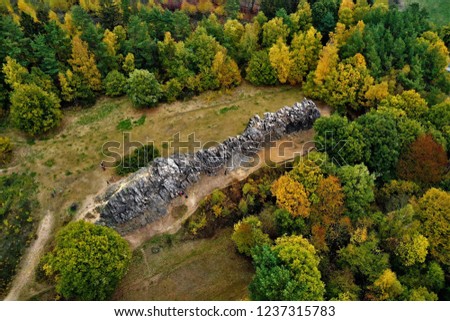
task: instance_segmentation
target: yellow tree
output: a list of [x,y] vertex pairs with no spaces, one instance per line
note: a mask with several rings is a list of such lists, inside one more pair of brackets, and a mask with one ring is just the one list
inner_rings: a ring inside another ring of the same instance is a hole
[[393,108],[398,109],[404,111],[409,118],[417,119],[417,120],[421,119],[424,114],[428,111],[428,105],[426,101],[420,95],[420,94],[413,90],[405,91],[398,95],[391,95],[387,97],[382,101],[381,101],[380,105],[387,108]]
[[277,73],[277,77],[281,84],[283,84],[287,81],[292,63],[289,52],[289,48],[284,42],[282,38],[279,38],[277,42],[270,48],[269,53],[269,58],[271,65]]
[[335,69],[338,63],[339,59],[338,53],[338,49],[333,43],[329,43],[321,50],[320,56],[316,70],[314,76],[314,83],[319,86],[321,86],[331,71]]
[[17,88],[20,85],[24,84],[25,81],[29,74],[27,69],[21,65],[14,59],[8,56],[5,58],[6,62],[3,66],[3,72],[5,76],[5,83],[9,85],[13,89]]
[[297,9],[297,11],[291,14],[290,17],[292,24],[293,30],[290,31],[294,33],[295,33],[299,31],[303,32],[308,30],[312,25],[312,12],[311,7],[307,0],[300,0]]
[[205,14],[210,13],[214,10],[214,6],[210,0],[199,0],[197,5],[197,9],[199,13]]
[[448,267],[450,266],[450,242],[448,241],[450,238],[450,193],[438,189],[432,188],[426,192],[424,196],[419,201],[419,208],[420,218],[422,222],[422,232],[429,242],[430,247],[429,249],[432,258],[445,265]]
[[68,61],[71,66],[74,73],[78,73],[85,79],[88,84],[90,89],[94,91],[98,91],[101,90],[101,76],[95,62],[95,57],[93,53],[89,53],[87,43],[81,40],[81,39],[77,34],[72,41],[72,58],[68,60]]
[[282,17],[276,17],[267,22],[263,27],[263,46],[270,48],[274,44],[275,44],[280,37],[282,38],[283,42],[286,42],[287,37],[289,34],[289,30],[288,26],[284,24]]
[[276,197],[277,201],[276,202],[279,207],[286,210],[294,217],[308,217],[310,213],[310,203],[307,196],[307,193],[303,185],[286,175],[283,175],[276,181],[272,185],[271,190],[272,194]]
[[319,57],[319,54],[322,47],[321,41],[322,37],[320,32],[318,32],[313,26],[306,32],[302,32],[295,34],[290,47],[290,56],[292,64],[289,75],[289,83],[292,85],[303,83],[307,75],[312,71],[316,69]]
[[374,283],[371,289],[374,293],[377,300],[395,300],[403,292],[403,288],[401,284],[398,280],[396,275],[391,269],[386,269]]
[[354,57],[350,58],[343,62],[339,63],[335,70],[333,70],[328,76],[325,87],[326,89],[324,98],[326,102],[337,108],[342,112],[346,112],[349,108],[355,110],[359,110],[367,105],[365,97],[366,93],[373,84],[375,80],[370,75],[366,65],[365,58],[360,54],[356,54]]
[[28,3],[24,0],[18,0],[17,5],[20,11],[28,15],[32,18],[34,22],[38,22],[38,17],[37,19],[36,11],[31,4]]
[[343,0],[341,3],[338,14],[339,18],[339,21],[348,27],[354,24],[354,11],[355,5],[353,1],[354,0]]
[[389,85],[387,81],[380,82],[382,83],[371,85],[368,90],[365,94],[365,98],[367,103],[367,107],[372,108],[376,108],[382,100],[386,99],[389,95]]
[[117,35],[113,32],[112,32],[108,29],[106,29],[104,33],[104,36],[103,41],[106,45],[107,46],[107,50],[110,56],[115,56],[116,54],[117,47],[118,43],[117,44],[118,39]]
[[221,51],[218,51],[215,56],[212,65],[212,70],[213,74],[217,77],[222,88],[230,88],[234,86],[238,86],[242,80],[239,68],[235,61],[229,57]]
[[125,72],[130,73],[134,71],[135,67],[135,61],[134,54],[132,53],[128,53],[125,58],[123,63],[122,68]]

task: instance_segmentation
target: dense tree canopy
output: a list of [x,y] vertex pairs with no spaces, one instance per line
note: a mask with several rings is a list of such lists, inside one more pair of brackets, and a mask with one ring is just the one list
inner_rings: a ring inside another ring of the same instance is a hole
[[55,248],[44,259],[43,269],[48,276],[54,277],[56,284],[56,291],[67,299],[90,300],[106,300],[110,298],[118,283],[125,273],[131,257],[131,253],[127,243],[120,236],[117,232],[108,228],[81,221],[69,224],[57,234]]

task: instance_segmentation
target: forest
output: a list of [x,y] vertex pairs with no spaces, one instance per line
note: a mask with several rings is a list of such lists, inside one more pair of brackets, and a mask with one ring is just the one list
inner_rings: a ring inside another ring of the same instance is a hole
[[[436,24],[418,3],[400,7],[385,0],[260,0],[145,0],[0,0],[0,167],[7,167],[15,156],[17,146],[8,134],[12,128],[31,141],[51,139],[62,127],[67,111],[88,109],[104,96],[116,99],[126,96],[136,109],[157,109],[159,104],[186,101],[206,92],[226,93],[245,82],[260,87],[292,86],[307,97],[331,107],[334,115],[318,119],[314,125],[316,151],[294,161],[289,168],[266,169],[232,187],[216,191],[205,199],[184,227],[188,239],[210,238],[220,228],[233,227],[232,239],[238,252],[254,264],[255,274],[248,288],[248,298],[257,300],[450,300],[450,74],[449,70],[450,22]],[[71,222],[60,230],[39,266],[41,279],[54,285],[59,299],[108,300],[126,272],[132,254],[125,241],[113,230],[83,222]],[[0,294],[6,291],[16,271],[21,255],[30,241],[34,224],[32,211],[39,207],[35,192],[39,185],[32,172],[0,176],[1,260]],[[74,270],[67,262],[86,262],[86,258],[97,258],[101,268],[85,264]],[[117,170],[122,176],[139,169],[132,164]],[[112,269],[118,271],[99,283],[102,272]],[[98,246],[95,251],[81,240],[88,237]]]

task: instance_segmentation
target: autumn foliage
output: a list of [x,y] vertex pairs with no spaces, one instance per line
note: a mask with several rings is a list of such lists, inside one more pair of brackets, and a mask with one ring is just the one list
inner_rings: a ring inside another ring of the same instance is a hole
[[419,137],[416,141],[411,144],[409,148],[401,157],[398,164],[398,174],[401,179],[413,181],[424,184],[434,184],[440,182],[448,163],[448,159],[443,147],[436,142],[430,134]]

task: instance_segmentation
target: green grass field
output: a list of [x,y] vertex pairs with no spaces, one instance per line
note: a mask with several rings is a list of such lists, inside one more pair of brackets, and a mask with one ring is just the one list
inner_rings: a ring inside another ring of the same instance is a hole
[[426,8],[430,16],[430,20],[439,26],[445,25],[450,23],[450,0],[403,0],[406,4],[419,3],[421,7]]

